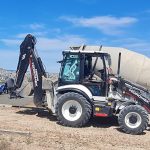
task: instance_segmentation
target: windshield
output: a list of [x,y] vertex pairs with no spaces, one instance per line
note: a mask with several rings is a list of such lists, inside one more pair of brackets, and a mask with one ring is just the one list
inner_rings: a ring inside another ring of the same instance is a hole
[[68,55],[70,54],[66,55],[62,64],[62,70],[61,77],[60,77],[62,81],[68,81],[77,82],[79,79],[79,68],[80,60],[78,55]]

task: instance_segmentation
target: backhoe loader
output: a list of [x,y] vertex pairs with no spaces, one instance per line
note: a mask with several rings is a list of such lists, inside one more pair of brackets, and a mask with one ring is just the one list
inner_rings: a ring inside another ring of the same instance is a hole
[[[91,117],[105,117],[118,116],[118,122],[120,127],[125,133],[132,134],[140,134],[147,128],[149,119],[147,111],[136,101],[124,97],[123,94],[124,91],[119,92],[120,88],[119,88],[120,79],[119,74],[120,62],[119,60],[118,67],[118,75],[112,75],[110,71],[111,62],[111,58],[109,54],[105,52],[101,51],[102,46],[99,47],[99,50],[93,51],[95,50],[84,50],[84,46],[82,49],[76,49],[72,47],[68,50],[64,50],[62,53],[63,59],[59,62],[61,66],[59,74],[58,85],[56,86],[46,77],[46,73],[41,59],[38,55],[35,47],[36,43],[36,40],[34,36],[30,34],[28,34],[20,46],[20,53],[19,60],[16,73],[16,80],[14,88],[10,96],[12,98],[16,98],[19,96],[16,92],[17,89],[21,87],[24,77],[24,76],[27,71],[28,66],[30,66],[31,73],[33,84],[34,96],[33,100],[35,105],[38,107],[44,107],[50,110],[54,114],[56,115],[59,123],[65,126],[74,127],[81,127],[87,124]],[[99,69],[94,69],[98,62],[101,63]],[[119,59],[121,58],[121,53]]]

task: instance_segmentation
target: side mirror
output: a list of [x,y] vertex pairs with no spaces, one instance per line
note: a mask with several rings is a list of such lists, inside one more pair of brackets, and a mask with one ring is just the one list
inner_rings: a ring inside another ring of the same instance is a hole
[[58,63],[62,63],[64,61],[62,60],[58,61],[56,62]]

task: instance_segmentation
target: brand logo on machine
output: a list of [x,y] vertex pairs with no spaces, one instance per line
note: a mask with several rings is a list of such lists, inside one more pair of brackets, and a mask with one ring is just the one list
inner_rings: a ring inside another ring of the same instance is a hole
[[39,86],[38,85],[37,81],[38,82],[39,81],[37,69],[35,67],[34,63],[32,63],[33,72],[34,76],[34,79],[35,87]]
[[27,54],[23,54],[22,59],[23,61],[25,59],[26,55]]
[[135,95],[139,98],[146,102],[146,103],[150,103],[149,102],[146,98],[142,96],[142,93],[144,93],[144,91],[137,88],[133,86],[126,83],[125,84],[129,89],[130,92]]
[[149,101],[138,93],[134,90],[132,89],[130,89],[128,90],[139,98],[143,100],[147,103],[149,103]]

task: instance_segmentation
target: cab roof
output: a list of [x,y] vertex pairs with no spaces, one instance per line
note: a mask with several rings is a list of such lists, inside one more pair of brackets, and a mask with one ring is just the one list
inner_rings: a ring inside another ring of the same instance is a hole
[[77,54],[77,53],[90,54],[97,54],[108,55],[110,55],[106,52],[95,50],[64,50],[63,53],[73,53]]

